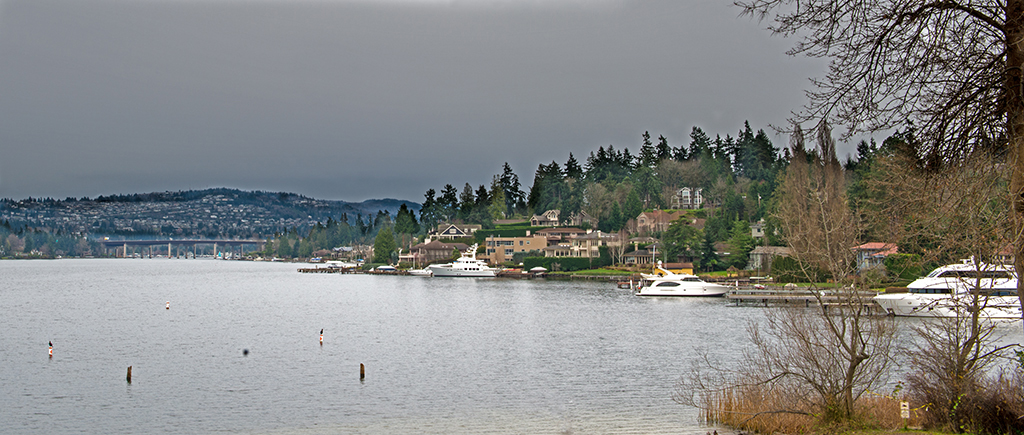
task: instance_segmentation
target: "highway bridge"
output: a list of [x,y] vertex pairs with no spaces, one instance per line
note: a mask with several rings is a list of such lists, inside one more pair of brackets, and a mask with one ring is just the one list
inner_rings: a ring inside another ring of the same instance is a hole
[[[147,255],[147,250],[150,257],[154,256],[154,247],[160,247],[156,251],[158,255],[164,254],[162,247],[167,246],[166,254],[168,257],[185,255],[186,259],[190,253],[195,257],[198,245],[212,245],[214,255],[225,252],[244,254],[244,247],[248,245],[253,246],[250,251],[263,249],[267,240],[217,239],[168,239],[164,240],[103,240],[99,242],[108,250],[114,249],[117,257],[128,257],[129,247],[133,247],[134,254]],[[229,247],[229,251],[218,250],[221,246]],[[184,254],[181,253],[184,247]]]

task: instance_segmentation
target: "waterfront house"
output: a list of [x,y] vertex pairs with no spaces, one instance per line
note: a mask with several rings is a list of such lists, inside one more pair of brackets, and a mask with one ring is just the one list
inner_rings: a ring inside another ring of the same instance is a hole
[[470,247],[463,243],[446,243],[436,240],[426,243],[422,243],[414,246],[409,250],[414,256],[410,259],[418,265],[425,265],[437,261],[450,259],[455,255],[455,251],[464,252]]
[[756,246],[749,254],[749,259],[747,269],[760,271],[762,273],[766,273],[770,271],[772,263],[775,257],[788,257],[791,251],[789,247],[769,246]]
[[623,262],[630,265],[649,265],[653,264],[653,253],[645,249],[641,249],[632,251],[623,255]]
[[538,234],[532,236],[518,237],[504,237],[488,236],[485,242],[485,254],[487,261],[493,264],[501,264],[512,260],[514,254],[518,252],[541,251],[548,246],[548,240],[546,236]]
[[567,243],[557,243],[559,244],[550,245],[546,247],[542,250],[545,257],[570,257],[572,252],[571,245]]
[[623,242],[619,234],[615,233],[606,233],[599,231],[593,231],[586,234],[574,237],[570,240],[572,253],[571,256],[575,257],[594,258],[600,257],[600,247],[605,246],[620,246]]
[[582,229],[570,227],[554,227],[552,228],[546,228],[538,231],[534,234],[545,236],[548,240],[548,244],[556,244],[561,241],[567,241],[574,237],[584,235],[588,232]]
[[444,223],[437,226],[438,227],[429,234],[438,239],[446,239],[448,240],[473,237],[473,234],[478,230],[482,229],[482,225],[474,224],[464,224]]
[[851,248],[856,251],[857,271],[863,271],[882,266],[884,260],[887,256],[898,252],[898,248],[896,244],[879,242],[870,242]]

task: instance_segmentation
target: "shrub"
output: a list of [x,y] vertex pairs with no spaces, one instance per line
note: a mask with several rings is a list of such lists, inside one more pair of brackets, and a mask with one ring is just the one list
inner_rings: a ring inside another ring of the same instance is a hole
[[774,280],[779,283],[810,282],[821,282],[827,275],[825,271],[817,268],[806,270],[802,269],[796,258],[779,256],[774,258],[771,265],[771,274]]
[[909,254],[895,253],[889,255],[883,260],[883,264],[890,277],[902,279],[908,279],[912,280],[921,276],[922,272],[922,266],[921,257],[916,254]]
[[528,270],[538,266],[543,267],[550,271],[575,271],[596,268],[610,265],[610,259],[602,258],[561,257],[528,257],[523,260],[524,266],[524,270]]

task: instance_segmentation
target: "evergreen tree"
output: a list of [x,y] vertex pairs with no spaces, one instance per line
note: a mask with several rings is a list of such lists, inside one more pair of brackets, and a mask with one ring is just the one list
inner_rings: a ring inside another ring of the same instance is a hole
[[525,193],[522,191],[518,176],[512,170],[508,163],[505,162],[500,180],[506,203],[506,208],[505,212],[506,216],[513,216],[517,211],[525,209]]
[[535,211],[535,213],[542,213],[547,210],[556,209],[560,209],[567,190],[563,173],[560,167],[556,162],[552,161],[550,165],[540,164],[535,175],[534,183],[530,191],[527,204],[529,208]]
[[663,160],[669,159],[673,157],[673,153],[672,149],[669,145],[666,137],[662,135],[659,135],[659,141],[656,147],[657,161],[659,162]]
[[459,204],[458,191],[450,184],[446,184],[441,193],[441,196],[438,201],[439,220],[446,222],[451,222],[456,216],[459,209]]
[[425,195],[425,199],[420,210],[420,221],[425,229],[430,229],[436,227],[438,220],[437,204],[435,198],[435,193],[434,189],[428,189]]
[[632,189],[627,196],[623,209],[623,216],[624,222],[638,217],[643,210],[643,205],[639,195],[636,189]]
[[397,250],[397,244],[395,240],[394,235],[390,226],[384,226],[378,233],[374,242],[374,250],[373,263],[391,263],[392,254]]
[[583,180],[583,169],[578,162],[574,157],[572,153],[570,152],[568,160],[565,165],[565,177],[570,178],[576,180]]
[[658,154],[651,141],[650,135],[646,130],[642,136],[642,144],[639,151],[635,168],[645,167],[654,168],[658,162]]
[[467,181],[459,197],[459,218],[465,219],[470,214],[471,214],[476,204],[474,191],[471,185]]
[[398,234],[415,234],[419,232],[416,223],[414,214],[408,209],[407,205],[403,203],[398,210],[395,220],[394,232]]
[[293,253],[291,245],[291,242],[287,236],[288,235],[284,235],[278,239],[277,244],[276,256],[285,259],[289,259],[293,257]]
[[645,166],[642,166],[635,171],[634,176],[636,182],[634,185],[634,190],[642,201],[644,209],[658,207],[663,205],[661,194],[662,185],[660,181],[654,174],[653,170]]
[[622,229],[625,225],[626,220],[623,215],[622,210],[617,200],[612,203],[612,208],[609,217],[609,221],[610,227],[608,232],[616,232]]
[[[693,126],[690,135],[691,140],[689,146],[689,158],[711,158],[713,145],[709,137],[699,128],[699,127]],[[676,155],[676,159],[681,161],[685,159],[687,155],[681,146]]]
[[749,258],[749,252],[754,248],[756,243],[751,234],[749,223],[744,220],[738,220],[734,222],[731,237],[728,242],[730,246],[731,250],[728,260],[731,265],[739,269],[745,269]]
[[700,250],[700,259],[697,266],[702,270],[709,272],[716,270],[718,267],[719,260],[715,250],[715,238],[706,226],[705,230],[703,243]]
[[501,182],[500,177],[496,175],[492,180],[490,196],[491,203],[489,206],[489,213],[492,220],[504,219],[506,215],[507,204]]

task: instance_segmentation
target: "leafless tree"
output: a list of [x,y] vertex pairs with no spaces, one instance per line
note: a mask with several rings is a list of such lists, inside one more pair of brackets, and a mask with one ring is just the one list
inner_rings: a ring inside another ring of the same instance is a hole
[[[1008,154],[1011,174],[1007,192],[1011,202],[1016,270],[1024,270],[1024,95],[1024,0],[886,0],[864,1],[834,0],[741,0],[736,3],[747,15],[770,21],[769,30],[780,35],[801,37],[789,54],[830,59],[828,74],[812,80],[808,104],[794,116],[794,123],[829,121],[846,128],[845,137],[864,132],[883,131],[901,126],[912,120],[924,147],[920,151],[922,166],[939,171],[942,165],[964,159],[980,149]],[[1019,280],[1018,294],[1024,297],[1024,280]]]
[[881,228],[905,251],[920,254],[925,262],[943,264],[966,258],[974,259],[975,269],[960,281],[966,292],[935,300],[933,306],[920,308],[944,312],[949,309],[954,316],[933,319],[912,327],[919,343],[909,351],[911,393],[922,403],[931,404],[932,422],[952,430],[993,418],[989,414],[978,415],[974,410],[990,389],[990,369],[1009,346],[996,345],[995,325],[986,315],[999,298],[992,298],[987,280],[983,278],[1011,244],[1014,237],[1006,191],[1010,169],[999,157],[980,151],[941,172],[929,171],[920,167],[905,154],[882,155],[875,163],[875,169],[868,183],[873,194],[867,205],[874,212],[866,214],[879,220],[875,227]]
[[730,390],[760,394],[769,389],[777,401],[764,400],[758,413],[801,413],[817,415],[824,421],[844,421],[855,417],[855,403],[865,391],[877,388],[887,379],[896,329],[892,318],[871,315],[871,299],[853,285],[851,277],[856,267],[852,248],[858,244],[859,224],[846,199],[843,169],[836,158],[834,143],[826,123],[817,130],[818,153],[809,159],[800,129],[795,129],[792,144],[793,157],[780,190],[779,209],[776,216],[794,257],[810,283],[817,282],[822,272],[839,287],[815,292],[818,304],[816,308],[779,307],[767,311],[764,325],[750,325],[748,332],[754,347],[743,356],[743,372],[723,377],[708,377],[706,370],[697,370],[681,383],[677,399],[704,407],[712,404],[698,402],[707,399],[715,400],[717,392]]

